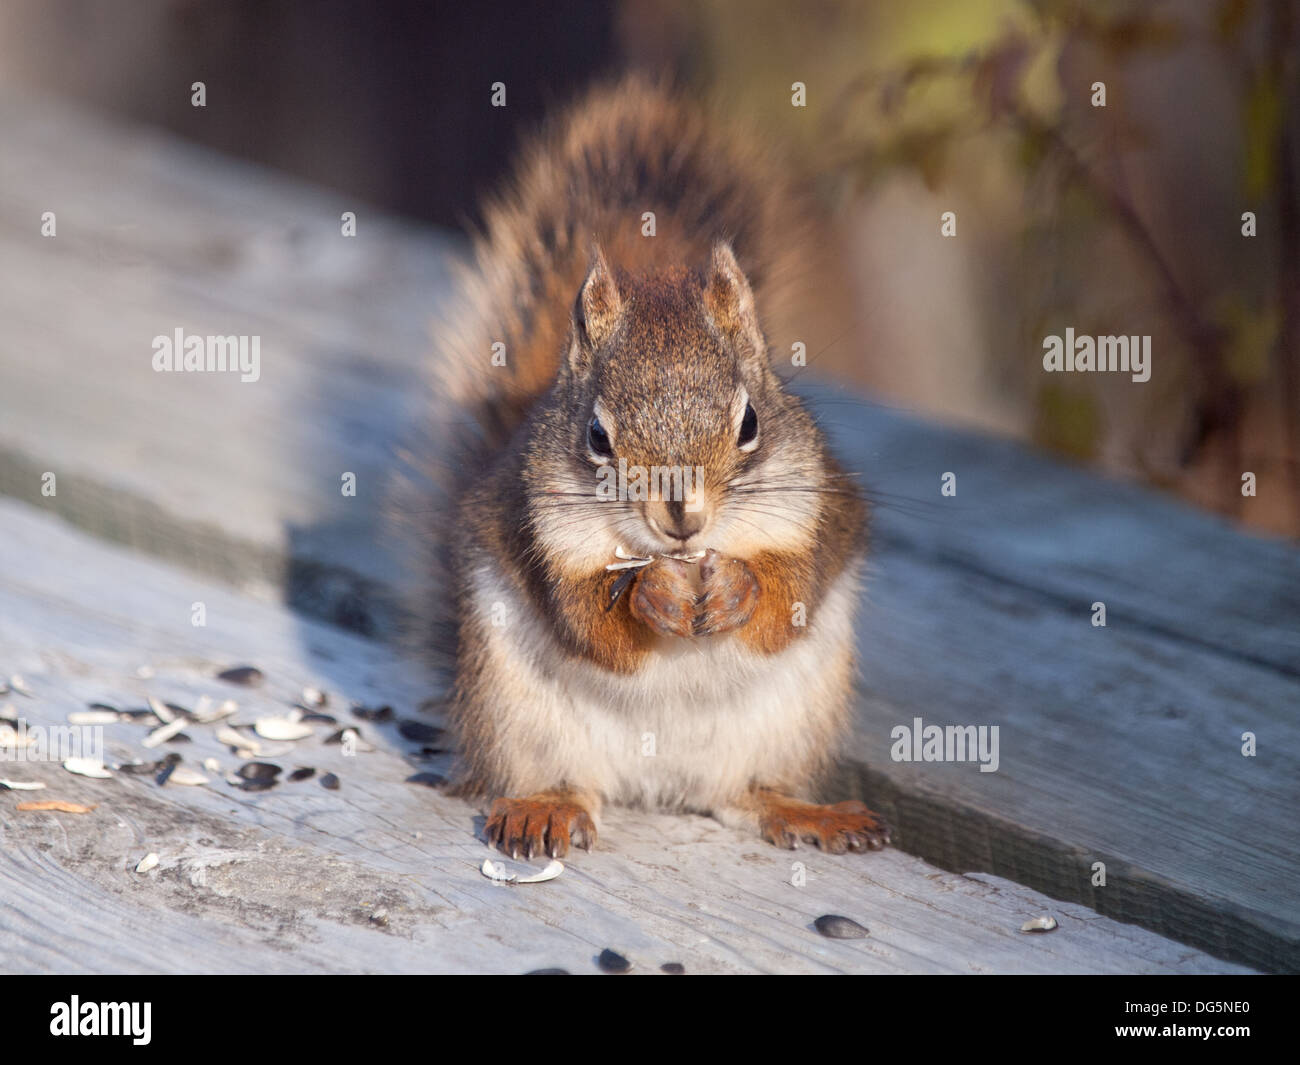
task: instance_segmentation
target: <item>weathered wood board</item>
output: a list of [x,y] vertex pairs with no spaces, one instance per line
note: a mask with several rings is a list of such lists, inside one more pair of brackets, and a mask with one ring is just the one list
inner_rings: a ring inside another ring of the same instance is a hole
[[[1291,545],[1245,536],[1219,521],[1130,486],[1106,483],[1003,442],[930,425],[850,396],[818,394],[817,405],[850,465],[877,496],[876,547],[862,619],[862,709],[842,783],[883,805],[897,826],[897,845],[949,869],[994,872],[1264,969],[1300,969],[1296,808],[1300,808],[1300,553]],[[0,162],[0,313],[9,326],[0,336],[0,489],[116,541],[364,631],[385,632],[404,569],[379,536],[378,496],[402,434],[421,410],[418,369],[454,242],[145,131],[105,123],[42,101],[0,99],[6,150]],[[152,372],[150,338],[182,325],[188,332],[263,336],[262,381]],[[920,716],[927,725],[999,725],[1001,768],[982,775],[975,765],[891,762],[891,730]],[[339,213],[360,211],[358,237],[338,237]],[[59,210],[59,237],[39,236],[41,211]],[[358,473],[358,499],[340,496],[340,472]],[[41,496],[42,472],[57,471],[58,496]],[[957,474],[957,497],[940,497],[940,474]],[[1239,754],[1244,731],[1259,737],[1258,757]],[[1107,627],[1091,626],[1092,603],[1107,604]],[[1107,886],[1092,886],[1092,862],[1106,862]]]
[[[643,973],[675,960],[692,972],[1238,972],[1241,967],[995,877],[944,872],[898,850],[836,857],[813,851],[784,852],[704,818],[610,811],[597,851],[575,855],[557,881],[506,887],[482,877],[481,811],[406,778],[439,765],[414,757],[393,726],[359,724],[376,749],[351,755],[322,741],[329,727],[267,760],[337,773],[341,786],[330,792],[313,779],[254,794],[236,790],[215,773],[206,787],[158,786],[150,776],[79,777],[55,763],[0,762],[0,777],[47,783],[39,792],[0,791],[0,970],[11,972],[522,972],[545,966],[596,973],[595,957],[606,947],[622,953]],[[240,701],[235,722],[283,712],[308,683],[330,693],[332,713],[348,720],[347,700],[390,704],[405,718],[429,693],[427,682],[381,645],[250,599],[190,573],[98,541],[22,504],[0,500],[0,669],[20,673],[32,696],[6,697],[31,725],[56,726],[91,701],[141,707],[149,695],[192,708],[202,694]],[[175,750],[191,768],[215,756],[227,772],[240,763],[206,725],[186,726],[192,742],[144,750],[144,725],[103,725],[108,765]],[[811,921],[826,912],[848,915],[870,927],[866,940],[830,941],[814,932]],[[247,690],[213,679],[216,669],[254,663],[267,674],[265,686]],[[92,813],[17,812],[18,803],[36,797],[97,804]],[[1020,924],[1045,912],[1061,921],[1055,933],[1023,935]],[[151,851],[160,857],[155,870],[137,874],[135,865]],[[206,604],[207,625],[190,625],[193,602]],[[794,886],[795,862],[804,864],[806,884]]]

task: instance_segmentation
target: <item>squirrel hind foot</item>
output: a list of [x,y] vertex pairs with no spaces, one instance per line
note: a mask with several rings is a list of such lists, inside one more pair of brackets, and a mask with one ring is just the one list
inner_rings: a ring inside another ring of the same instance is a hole
[[803,802],[772,791],[759,791],[754,794],[754,809],[757,815],[759,830],[764,839],[778,847],[795,850],[801,842],[810,843],[827,852],[837,854],[881,849],[891,841],[891,831],[880,816],[858,801],[848,801],[830,805],[822,805]]
[[485,829],[487,842],[514,859],[530,859],[542,855],[558,859],[566,856],[572,844],[590,851],[596,840],[597,832],[591,812],[575,795],[565,792],[545,792],[522,798],[498,798],[493,802]]

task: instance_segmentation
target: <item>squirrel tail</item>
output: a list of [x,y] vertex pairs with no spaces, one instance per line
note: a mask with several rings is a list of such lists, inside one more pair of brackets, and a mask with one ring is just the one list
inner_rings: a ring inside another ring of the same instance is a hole
[[615,269],[637,270],[662,265],[706,265],[714,242],[728,240],[749,279],[773,341],[803,339],[809,349],[821,339],[812,292],[829,290],[814,280],[819,244],[815,216],[788,165],[764,148],[763,137],[710,119],[703,110],[662,82],[635,76],[597,87],[550,122],[524,149],[511,181],[487,205],[472,259],[461,272],[450,318],[440,327],[435,371],[438,390],[462,419],[468,416],[489,447],[502,447],[536,398],[553,384],[568,333],[572,306],[597,242]]

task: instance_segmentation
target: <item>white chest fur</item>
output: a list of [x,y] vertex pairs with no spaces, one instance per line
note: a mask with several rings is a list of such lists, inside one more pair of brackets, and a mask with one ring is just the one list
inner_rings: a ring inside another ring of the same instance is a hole
[[499,759],[505,762],[512,793],[522,795],[564,784],[591,789],[612,803],[710,811],[728,803],[753,783],[797,788],[839,733],[851,683],[856,571],[842,573],[808,621],[808,630],[778,655],[756,654],[728,635],[690,640],[667,638],[636,675],[619,675],[563,653],[545,621],[492,571],[484,567],[473,574],[480,617],[495,616],[501,623],[487,627],[487,654],[497,667],[492,673],[509,679],[480,697],[488,702],[481,710],[493,716]]

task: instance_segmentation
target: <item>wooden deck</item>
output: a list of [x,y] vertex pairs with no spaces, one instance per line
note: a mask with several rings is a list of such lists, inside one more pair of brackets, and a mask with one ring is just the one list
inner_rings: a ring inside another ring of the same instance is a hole
[[[99,803],[91,815],[16,812],[24,793],[0,792],[0,966],[25,971],[517,971],[558,965],[581,973],[609,946],[645,969],[680,960],[691,971],[1214,971],[1299,969],[1300,553],[1134,488],[1100,481],[1002,442],[934,426],[824,388],[813,393],[847,461],[879,497],[873,566],[861,632],[863,675],[857,737],[841,769],[840,791],[868,796],[897,826],[897,849],[864,857],[780,852],[705,820],[611,811],[601,848],[549,884],[501,887],[480,876],[479,812],[405,778],[429,769],[391,727],[362,727],[377,749],[348,758],[317,736],[275,761],[337,772],[338,792],[309,781],[259,793],[156,785],[146,776],[89,781],[53,765],[3,766],[1,775],[45,780],[47,796]],[[0,493],[0,673],[22,673],[36,695],[7,697],[33,723],[57,724],[92,700],[140,706],[149,693],[185,705],[223,690],[213,670],[251,662],[269,675],[266,689],[230,692],[249,716],[274,710],[308,684],[412,717],[433,686],[385,646],[316,620],[388,634],[403,565],[377,538],[377,501],[397,442],[418,411],[417,364],[456,242],[239,164],[39,101],[0,98],[0,317]],[[188,333],[262,336],[260,383],[151,371],[151,337],[182,326]],[[927,724],[999,725],[1001,766],[892,762],[890,730],[919,716]],[[872,929],[866,941],[826,941],[809,924],[827,911],[853,916]],[[141,726],[106,726],[112,758],[140,756]],[[179,753],[236,763],[204,727]],[[1020,935],[1020,922],[1047,911],[1062,921],[1056,933]],[[358,211],[359,237],[338,237],[341,211]],[[343,470],[358,473],[358,499],[339,495]],[[58,237],[41,238],[39,217],[57,211]],[[957,497],[939,496],[943,472],[957,473]],[[156,872],[131,871],[149,850],[161,856]],[[1240,755],[1244,731],[1258,736],[1258,757]],[[41,495],[42,472],[57,472],[57,496]],[[189,624],[194,601],[207,604],[207,627]],[[1094,601],[1106,602],[1107,627],[1090,625]],[[807,885],[791,885],[794,860],[807,864]],[[1106,886],[1090,883],[1094,862],[1106,863]]]

